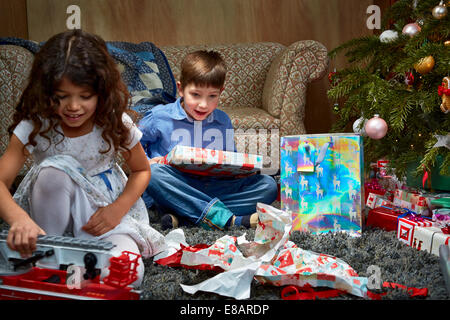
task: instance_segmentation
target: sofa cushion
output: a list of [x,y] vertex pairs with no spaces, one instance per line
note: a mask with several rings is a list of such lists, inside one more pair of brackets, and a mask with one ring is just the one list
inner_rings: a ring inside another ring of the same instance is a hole
[[279,129],[280,125],[280,120],[273,117],[266,111],[258,108],[250,107],[242,107],[238,109],[231,107],[220,107],[220,109],[227,113],[230,118],[234,128],[236,129],[241,129],[245,131],[249,129]]
[[227,108],[237,108],[240,110],[248,106],[262,106],[262,95],[267,73],[273,60],[283,50],[284,46],[278,43],[245,43],[241,44],[194,45],[190,46],[175,46],[161,47],[168,60],[176,81],[179,79],[181,61],[187,53],[199,50],[213,50],[219,52],[222,56],[227,64],[228,70],[224,91],[221,95],[220,100],[220,105]]

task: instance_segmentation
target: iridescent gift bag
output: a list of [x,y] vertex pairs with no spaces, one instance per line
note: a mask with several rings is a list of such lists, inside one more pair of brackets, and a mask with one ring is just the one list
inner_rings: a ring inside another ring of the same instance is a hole
[[280,187],[281,209],[292,214],[293,222],[292,230],[306,231],[316,234],[321,233],[343,231],[355,235],[361,235],[363,219],[362,211],[364,198],[363,191],[363,143],[361,135],[337,133],[338,134],[317,134],[281,137],[281,168]]

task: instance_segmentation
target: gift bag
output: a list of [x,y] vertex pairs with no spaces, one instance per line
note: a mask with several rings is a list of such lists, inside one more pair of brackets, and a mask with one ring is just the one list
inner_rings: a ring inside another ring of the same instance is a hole
[[353,134],[341,134],[317,134],[281,137],[281,166],[280,187],[281,209],[292,214],[293,222],[293,230],[306,231],[316,234],[321,233],[343,231],[353,235],[361,235],[363,220],[362,212],[364,198],[363,167],[363,145],[361,136]]

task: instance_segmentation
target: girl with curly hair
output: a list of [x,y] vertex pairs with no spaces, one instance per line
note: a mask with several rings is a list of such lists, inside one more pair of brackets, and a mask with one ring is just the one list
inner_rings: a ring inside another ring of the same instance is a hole
[[[0,159],[0,217],[10,225],[7,241],[9,247],[20,252],[22,256],[28,256],[35,250],[38,234],[71,235],[78,238],[94,238],[114,242],[117,255],[126,250],[149,257],[162,250],[163,236],[151,227],[144,202],[140,197],[150,180],[151,172],[144,150],[139,142],[142,134],[128,115],[130,96],[113,59],[109,54],[105,42],[100,37],[80,30],[71,30],[56,35],[49,39],[35,56],[28,84],[16,108],[10,131],[10,142],[7,149]],[[12,197],[9,189],[29,156],[35,161]],[[128,178],[117,162],[121,155],[129,170]],[[139,286],[143,273],[143,264],[141,260],[138,268],[139,276],[135,284]]]

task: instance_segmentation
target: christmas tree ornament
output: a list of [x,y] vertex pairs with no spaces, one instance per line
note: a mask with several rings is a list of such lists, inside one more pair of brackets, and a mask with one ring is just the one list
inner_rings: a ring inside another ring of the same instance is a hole
[[444,4],[443,1],[440,1],[439,5],[435,6],[432,10],[432,14],[434,18],[439,19],[439,20],[445,18],[447,14],[447,8]]
[[406,85],[410,86],[414,84],[414,77],[412,73],[413,72],[405,72],[405,79],[404,81]]
[[421,31],[421,28],[418,23],[410,23],[406,25],[405,25],[402,30],[402,34],[407,35],[411,37],[415,36],[415,35]]
[[388,128],[387,124],[384,119],[383,119],[377,114],[375,114],[373,118],[369,119],[366,123],[364,128],[367,135],[371,138],[377,140],[382,138],[386,135]]
[[437,141],[433,147],[433,148],[444,147],[445,147],[450,150],[450,134],[445,135],[439,135],[435,134],[434,136],[437,140]]
[[364,128],[366,123],[367,123],[367,119],[363,118],[365,117],[360,117],[354,122],[352,127],[354,132],[354,133],[359,134],[364,136],[368,136],[367,135]]
[[337,114],[338,114],[340,110],[339,105],[338,103],[334,103],[333,108],[333,112]]
[[433,68],[435,64],[435,61],[433,57],[432,56],[428,56],[421,59],[415,64],[414,65],[414,69],[419,73],[423,75],[429,73]]
[[398,38],[398,33],[397,31],[389,30],[384,30],[379,37],[380,41],[383,43],[388,43],[394,41]]
[[440,106],[440,108],[444,113],[448,113],[450,110],[450,77],[444,77],[443,80],[442,85],[438,87],[438,93],[442,98],[442,102]]
[[450,45],[450,40],[446,40],[444,43],[445,48],[446,47],[449,47]]
[[413,72],[405,72],[405,79],[404,81],[407,86],[406,90],[411,91],[412,91],[412,87],[414,83],[414,77],[412,73]]
[[331,84],[333,81],[333,76],[337,73],[334,71],[330,72],[328,75],[328,79]]

